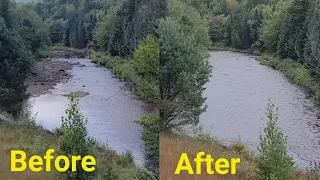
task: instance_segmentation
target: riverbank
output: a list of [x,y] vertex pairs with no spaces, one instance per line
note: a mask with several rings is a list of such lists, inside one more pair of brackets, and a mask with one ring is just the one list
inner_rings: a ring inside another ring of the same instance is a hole
[[82,58],[86,57],[88,53],[88,49],[82,49],[80,50],[62,46],[54,46],[49,49],[47,54],[47,58],[38,59],[35,63],[28,78],[26,79],[25,83],[28,87],[26,92],[31,96],[38,96],[46,93],[56,85],[61,82],[62,82],[71,78],[70,71],[74,65],[79,65],[77,64],[73,64],[69,62],[53,61],[54,58]]
[[[320,104],[320,77],[312,76],[312,72],[304,65],[296,61],[289,59],[281,59],[277,56],[265,53],[255,52],[250,51],[252,50],[241,50],[226,46],[218,44],[210,47],[209,50],[216,51],[226,51],[243,53],[256,56],[256,60],[258,60],[261,65],[265,65],[270,67],[276,70],[278,70],[282,73],[293,83],[306,90],[308,94],[307,98],[312,98],[317,101],[318,104]],[[320,120],[320,113],[318,116]]]
[[[275,56],[266,54],[263,54],[263,55],[257,58],[257,59],[262,65],[266,65],[283,73],[292,83],[297,85],[305,89],[309,95],[307,98],[313,97],[312,98],[319,102],[320,100],[320,77],[312,76],[310,71],[307,67],[296,61],[289,59],[281,59]],[[320,114],[318,114],[318,118],[320,119]]]
[[[26,151],[29,156],[37,154],[40,155],[44,154],[47,149],[51,148],[58,149],[59,133],[52,133],[37,125],[36,120],[26,120],[13,124],[1,121],[0,122],[0,158],[4,160],[0,164],[0,179],[8,180],[17,179],[36,180],[48,179],[46,180],[59,179],[59,173],[55,172],[45,173],[47,172],[34,173],[29,170],[21,173],[10,173],[10,149],[17,149]],[[148,173],[144,170],[139,168],[135,163],[133,158],[133,154],[124,151],[124,148],[122,152],[111,150],[110,147],[97,145],[93,150],[93,155],[97,160],[97,167],[96,174],[94,179],[104,179],[112,177],[114,179],[134,180],[140,177],[149,177]],[[79,59],[75,64],[73,60],[67,61],[62,61],[43,60],[36,62],[31,75],[27,81],[30,85],[28,91],[35,98],[39,98],[55,85],[55,83],[59,83],[72,80],[71,69],[73,73],[73,67],[76,70],[90,68],[96,68],[92,63],[84,65],[83,63],[79,63]],[[50,112],[43,112],[45,117],[49,116],[50,122],[54,121],[61,122],[61,116],[55,112],[64,106],[57,105],[60,107],[50,108]],[[79,91],[76,95],[82,97],[89,95],[85,92]],[[58,95],[62,99],[66,99],[65,95],[63,93]],[[42,105],[39,106],[41,110],[46,108]],[[52,112],[58,116],[51,116],[51,112]],[[100,69],[98,72],[106,72]],[[100,77],[102,81],[106,77]],[[79,86],[83,87],[83,81]],[[69,56],[57,56],[60,57],[71,57]],[[65,51],[63,55],[67,55]],[[71,92],[68,90],[64,92]],[[51,118],[56,117],[55,120]],[[102,138],[101,132],[99,131]],[[56,104],[52,106],[57,106]]]

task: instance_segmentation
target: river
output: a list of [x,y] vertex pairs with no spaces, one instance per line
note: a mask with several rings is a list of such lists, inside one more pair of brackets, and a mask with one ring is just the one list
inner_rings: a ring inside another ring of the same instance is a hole
[[134,156],[136,164],[141,166],[145,163],[144,152],[144,145],[141,139],[141,129],[134,121],[139,119],[140,117],[149,113],[147,105],[135,99],[131,92],[124,83],[119,81],[108,69],[102,67],[98,67],[88,59],[73,59],[55,59],[55,61],[65,61],[76,64],[70,72],[72,77],[68,80],[58,84],[46,94],[36,97],[32,97],[26,102],[32,115],[36,115],[36,122],[48,130],[53,131],[61,125],[61,117],[65,115],[65,111],[69,102],[66,95],[72,92],[85,91],[90,95],[80,98],[79,103],[81,112],[88,120],[87,128],[90,136],[95,139],[101,144],[107,145],[112,149],[120,153],[130,150]]
[[290,155],[293,157],[297,167],[303,168],[310,167],[313,161],[320,162],[320,120],[317,119],[316,115],[319,111],[312,100],[306,98],[306,93],[298,87],[292,84],[279,72],[268,67],[259,64],[254,58],[244,54],[228,52],[211,52],[210,64],[214,67],[213,74],[207,86],[204,96],[208,98],[206,102],[208,106],[207,112],[201,115],[200,121],[210,134],[224,143],[229,144],[234,141],[240,139],[253,150],[256,151],[259,144],[259,136],[263,134],[263,130],[266,124],[266,109],[269,99],[279,107],[279,125],[283,130],[285,135],[288,136],[288,147]]
[[[288,138],[288,146],[290,155],[294,158],[297,166],[302,168],[310,167],[312,161],[320,161],[320,121],[316,117],[317,109],[312,101],[306,98],[306,93],[296,86],[291,84],[281,73],[270,68],[259,64],[254,58],[244,54],[228,52],[211,52],[210,62],[214,68],[213,73],[204,95],[208,98],[206,102],[208,106],[207,112],[201,115],[200,121],[211,135],[224,143],[228,144],[241,138],[252,150],[256,150],[259,143],[259,138],[266,124],[266,107],[270,98],[279,108],[279,124]],[[37,114],[36,119],[37,123],[52,131],[61,125],[61,119],[68,104],[68,99],[65,95],[71,92],[83,91],[88,92],[88,96],[80,98],[80,109],[84,116],[88,118],[88,126],[89,135],[94,138],[100,143],[107,145],[119,153],[129,150],[134,154],[136,164],[141,165],[145,163],[143,143],[141,139],[140,127],[134,121],[150,112],[144,103],[135,99],[124,83],[115,78],[109,70],[91,63],[89,59],[55,59],[59,61],[65,61],[79,64],[73,67],[70,73],[72,77],[68,80],[58,84],[46,94],[30,98],[27,103],[32,114]]]

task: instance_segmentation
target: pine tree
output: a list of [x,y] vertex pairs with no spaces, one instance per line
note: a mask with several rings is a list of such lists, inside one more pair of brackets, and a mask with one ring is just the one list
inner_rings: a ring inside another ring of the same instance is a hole
[[198,44],[193,36],[186,36],[181,26],[177,21],[170,18],[160,20],[158,32],[160,37],[160,99],[160,117],[162,125],[168,128],[190,124],[197,124],[199,121],[199,115],[207,109],[203,106],[205,99],[202,95],[203,91],[205,90],[204,85],[208,82],[211,71],[211,67],[205,59],[202,52],[201,46]]
[[32,56],[31,52],[27,50],[19,33],[13,29],[7,28],[4,20],[0,16],[0,80],[0,107],[4,110],[15,115],[21,110],[23,101],[26,97],[25,90],[26,92],[26,87],[24,84],[24,80],[26,79],[27,75],[31,68]]
[[306,35],[306,29],[304,23],[305,23],[306,15],[309,5],[309,1],[307,0],[294,0],[293,2],[288,9],[282,25],[279,43],[278,42],[277,51],[281,58],[290,58],[298,60],[302,60],[303,56],[303,51]]
[[320,28],[320,20],[319,22],[320,16],[320,1],[318,0],[314,0],[311,4],[310,9],[308,13],[306,22],[307,34],[307,39],[305,44],[304,55],[304,59],[310,68],[312,72],[317,74],[320,75],[320,34],[319,30]]

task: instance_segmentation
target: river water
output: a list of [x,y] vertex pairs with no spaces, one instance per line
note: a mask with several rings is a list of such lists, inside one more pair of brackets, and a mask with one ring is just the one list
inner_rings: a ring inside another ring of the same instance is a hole
[[41,125],[46,129],[53,131],[61,125],[61,117],[65,115],[65,110],[69,102],[65,95],[71,92],[84,91],[90,94],[79,99],[80,110],[88,120],[87,128],[90,136],[95,139],[100,143],[106,145],[119,153],[129,150],[133,153],[136,164],[141,166],[145,163],[143,142],[140,137],[141,133],[140,127],[134,121],[139,119],[140,117],[149,113],[145,104],[140,101],[135,100],[131,92],[126,88],[125,84],[116,79],[108,69],[101,67],[97,67],[87,59],[55,59],[58,61],[67,61],[71,63],[78,63],[71,71],[72,78],[55,86],[48,94],[30,98],[27,103],[32,115],[36,114],[36,122]]
[[[259,138],[266,124],[266,108],[270,98],[279,108],[279,124],[288,138],[288,148],[295,161],[297,166],[302,168],[310,167],[312,161],[320,161],[320,121],[316,117],[317,109],[312,101],[306,98],[304,91],[292,84],[279,72],[265,66],[260,65],[254,58],[244,54],[227,52],[211,52],[210,62],[214,68],[213,74],[204,95],[208,98],[206,102],[208,106],[207,112],[202,114],[200,120],[206,129],[216,138],[224,143],[228,144],[241,138],[252,150],[256,150],[259,142]],[[68,103],[68,99],[65,95],[71,92],[83,91],[88,92],[88,96],[80,98],[80,110],[88,120],[88,134],[102,144],[106,144],[119,153],[129,150],[133,153],[137,165],[143,165],[145,161],[143,143],[141,139],[140,128],[134,121],[149,113],[145,104],[135,99],[130,91],[126,88],[125,84],[116,79],[108,69],[102,67],[98,67],[87,59],[55,59],[61,61],[67,61],[73,63],[79,62],[81,66],[74,66],[71,72],[72,78],[58,85],[47,94],[30,98],[27,103],[32,114],[37,114],[36,121],[46,129],[53,130],[61,125],[61,120]]]
[[214,67],[213,73],[204,95],[208,98],[206,102],[208,106],[207,112],[201,115],[200,120],[206,130],[215,137],[224,143],[229,144],[233,141],[240,139],[249,146],[252,150],[256,150],[259,143],[259,137],[262,133],[267,122],[266,117],[266,109],[269,99],[279,107],[279,125],[288,137],[288,147],[290,155],[294,158],[297,166],[303,168],[310,167],[312,161],[320,162],[320,120],[317,120],[316,115],[319,111],[311,100],[306,98],[306,93],[302,90],[288,81],[281,73],[270,68],[259,64],[254,58],[244,54],[227,52],[211,52],[210,64]]

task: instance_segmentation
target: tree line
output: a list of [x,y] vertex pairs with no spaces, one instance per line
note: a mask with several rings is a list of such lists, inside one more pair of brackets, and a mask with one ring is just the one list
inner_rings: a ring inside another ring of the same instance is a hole
[[[110,68],[121,78],[130,81],[136,94],[142,99],[147,100],[155,106],[158,112],[155,116],[142,117],[138,122],[143,128],[142,138],[145,142],[147,155],[151,161],[150,169],[158,179],[159,171],[159,133],[188,125],[198,125],[200,114],[206,110],[204,93],[205,85],[209,80],[212,69],[207,60],[209,47],[212,43],[220,43],[237,48],[245,49],[249,48],[266,52],[274,53],[283,58],[288,58],[307,63],[317,73],[320,65],[318,60],[319,40],[318,24],[319,0],[293,0],[289,1],[281,0],[120,0],[46,0],[29,4],[14,3],[7,0],[1,0],[0,9],[0,58],[0,107],[10,112],[17,102],[21,102],[25,97],[25,88],[24,81],[34,61],[39,55],[43,48],[53,45],[62,45],[77,48],[89,48],[95,51],[92,55],[93,61]],[[287,158],[285,141],[281,132],[278,139],[283,157]],[[285,160],[285,164],[291,172],[292,166],[291,161]],[[261,160],[261,168],[266,167],[265,161]],[[266,177],[270,175],[268,169],[264,172]],[[276,176],[279,180],[285,173]],[[264,151],[268,151],[269,147],[262,147]],[[271,122],[271,130],[276,129]]]
[[211,1],[207,0],[182,0],[186,3],[196,8],[208,22],[210,27],[210,36],[213,43],[219,44],[219,43],[241,49],[250,49],[253,51],[257,51],[271,53],[283,58],[289,58],[304,64],[308,66],[312,72],[318,75],[320,74],[319,47],[320,42],[319,35],[319,26],[320,0],[215,0]]
[[30,71],[30,69],[35,58],[39,56],[41,51],[47,47],[50,46],[51,42],[49,38],[49,27],[33,9],[32,7],[26,6],[12,2],[8,0],[1,0],[0,3],[0,105],[1,109],[15,115],[18,113],[22,106],[22,102],[26,96],[25,94],[26,88],[24,81]]

